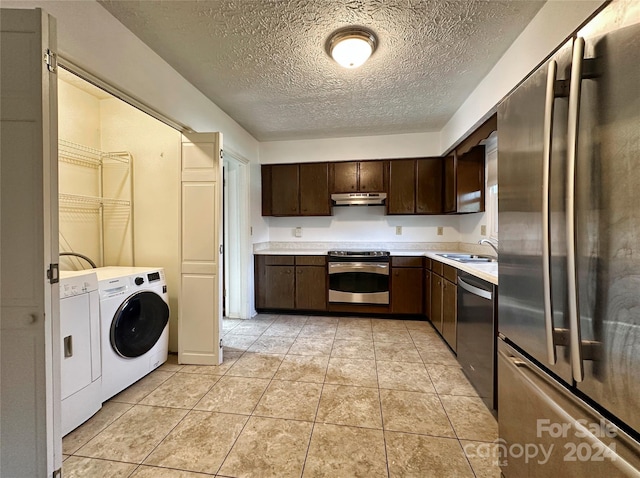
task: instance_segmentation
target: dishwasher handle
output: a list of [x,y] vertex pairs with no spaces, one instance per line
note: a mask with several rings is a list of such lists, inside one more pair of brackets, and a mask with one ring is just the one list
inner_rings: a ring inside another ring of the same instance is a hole
[[465,290],[477,296],[490,300],[492,300],[492,292],[484,289],[479,288],[468,283],[459,277],[458,278],[457,284]]

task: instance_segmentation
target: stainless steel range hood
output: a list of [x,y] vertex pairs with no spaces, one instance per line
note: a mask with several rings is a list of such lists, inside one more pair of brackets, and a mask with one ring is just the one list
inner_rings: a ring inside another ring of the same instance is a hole
[[369,205],[384,205],[387,194],[385,193],[335,193],[331,195],[332,204],[336,206]]

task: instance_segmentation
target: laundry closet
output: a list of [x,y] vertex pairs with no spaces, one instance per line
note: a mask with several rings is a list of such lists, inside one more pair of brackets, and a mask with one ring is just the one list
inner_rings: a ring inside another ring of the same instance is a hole
[[148,266],[165,268],[171,312],[169,350],[177,351],[177,323],[179,272],[179,236],[180,158],[181,134],[176,130],[73,74],[59,68],[58,83],[59,190],[59,218],[60,270],[75,270],[92,268],[90,261],[97,266]]

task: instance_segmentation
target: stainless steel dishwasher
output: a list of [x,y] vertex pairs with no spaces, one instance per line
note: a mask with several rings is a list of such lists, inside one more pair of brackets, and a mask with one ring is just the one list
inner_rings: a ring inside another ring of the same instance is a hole
[[464,372],[490,410],[497,412],[496,375],[497,304],[496,286],[463,271],[458,271],[457,316],[457,358],[462,367]]

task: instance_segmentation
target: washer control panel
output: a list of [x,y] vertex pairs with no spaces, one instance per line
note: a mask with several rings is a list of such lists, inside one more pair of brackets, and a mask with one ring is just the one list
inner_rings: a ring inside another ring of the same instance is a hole
[[62,272],[59,284],[59,291],[61,299],[88,293],[97,289],[97,279],[96,274],[92,272],[81,274],[79,274],[74,271],[69,273]]

